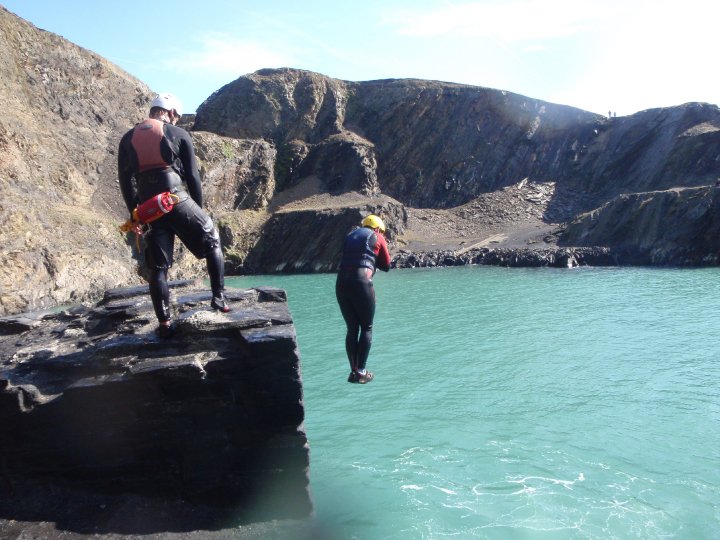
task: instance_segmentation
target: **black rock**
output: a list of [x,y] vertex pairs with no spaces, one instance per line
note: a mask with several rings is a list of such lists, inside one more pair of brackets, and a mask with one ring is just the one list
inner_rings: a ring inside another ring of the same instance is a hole
[[53,522],[63,511],[57,500],[46,506],[60,513],[27,512],[31,499],[58,492],[84,493],[103,499],[135,497],[176,508],[217,508],[209,513],[228,519],[228,511],[239,520],[293,519],[306,517],[313,511],[308,487],[309,451],[303,423],[304,413],[300,359],[292,320],[283,290],[268,288],[226,291],[232,310],[227,315],[210,309],[211,292],[195,288],[195,282],[173,283],[173,305],[176,334],[170,339],[159,339],[146,287],[109,291],[104,300],[89,309],[73,308],[53,314],[25,314],[0,320],[0,420],[4,433],[0,440],[0,499],[14,504],[0,504],[0,521],[33,518]]

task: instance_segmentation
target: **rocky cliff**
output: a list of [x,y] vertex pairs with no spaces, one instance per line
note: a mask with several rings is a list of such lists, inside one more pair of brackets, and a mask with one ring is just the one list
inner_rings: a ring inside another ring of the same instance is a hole
[[[121,135],[146,115],[153,92],[144,84],[106,60],[54,34],[39,29],[0,7],[0,149],[0,221],[0,315],[96,298],[107,288],[143,283],[142,254],[136,251],[134,237],[121,235],[117,226],[128,217],[117,184],[116,150]],[[265,206],[274,189],[275,148],[263,141],[237,141],[207,133],[195,136],[211,206],[219,210]],[[204,268],[179,245],[172,277],[187,278],[203,275]],[[250,234],[236,242],[245,251],[254,240]],[[230,216],[227,221],[234,225],[238,220]]]
[[617,262],[623,264],[652,265],[672,263],[678,265],[717,264],[720,247],[720,195],[718,187],[702,187],[693,188],[674,188],[667,190],[620,195],[599,208],[580,215],[568,224],[560,239],[562,244],[574,246],[607,246],[617,255]]
[[[342,237],[362,214],[377,210],[389,224],[391,250],[413,253],[454,252],[460,261],[468,250],[525,250],[575,247],[622,248],[621,252],[638,254],[618,260],[660,264],[716,264],[714,246],[699,242],[699,235],[673,238],[672,243],[693,244],[684,254],[665,245],[666,222],[644,213],[664,211],[695,216],[701,206],[712,212],[712,189],[701,190],[706,201],[690,212],[691,198],[671,196],[681,190],[712,186],[720,174],[720,111],[716,105],[693,103],[611,119],[573,108],[489,88],[421,80],[343,81],[312,72],[286,68],[260,71],[240,77],[212,94],[186,123],[193,136],[201,166],[208,209],[219,226],[229,272],[332,271]],[[122,133],[144,115],[152,92],[143,84],[96,55],[0,10],[0,93],[6,109],[0,119],[0,183],[3,189],[1,243],[0,314],[92,298],[108,287],[142,283],[142,253],[135,249],[133,239],[118,234],[117,224],[125,218],[115,176],[115,148]],[[172,278],[204,276],[204,267],[178,246]],[[627,219],[644,223],[641,236],[630,222],[622,230],[596,226],[599,215],[608,223]],[[714,219],[707,213],[698,223]],[[508,260],[503,255],[485,260]]]
[[[156,337],[156,323],[146,286],[107,291],[103,300],[92,306],[77,305],[59,312],[37,312],[0,318],[0,422],[6,431],[0,442],[0,537],[4,529],[3,520],[56,521],[79,500],[94,500],[67,525],[75,529],[85,520],[103,528],[131,495],[172,516],[153,516],[154,523],[139,524],[142,509],[130,523],[114,522],[109,531],[128,533],[224,528],[251,521],[308,517],[312,509],[308,486],[309,452],[303,423],[304,413],[300,361],[292,321],[283,290],[268,288],[227,290],[233,311],[222,315],[209,308],[210,293],[192,282],[174,282],[172,287],[177,335],[169,340]],[[63,493],[72,501],[52,501],[55,493]],[[153,531],[143,531],[142,527],[158,527]]]
[[0,100],[2,107],[0,118],[0,219],[2,223],[0,230],[0,312],[11,312],[82,299],[109,287],[132,282],[133,276],[129,247],[116,228],[121,204],[117,196],[115,151],[118,138],[134,121],[141,119],[152,94],[146,86],[104,59],[51,33],[39,30],[0,7]]
[[[720,112],[716,105],[696,104],[644,111],[630,117],[610,119],[565,106],[552,104],[503,91],[431,81],[391,80],[356,83],[331,79],[315,73],[287,69],[265,70],[238,79],[212,95],[199,109],[194,128],[231,137],[270,139],[280,148],[280,155],[295,157],[295,167],[277,170],[279,190],[315,173],[328,191],[365,191],[368,195],[380,191],[413,208],[449,208],[466,204],[479,196],[526,180],[538,184],[555,183],[554,199],[564,195],[561,206],[550,203],[546,214],[553,219],[570,217],[580,208],[590,209],[620,193],[703,185],[713,182],[719,174],[717,145],[720,140]],[[358,149],[353,156],[335,147],[331,153],[325,147],[340,142]],[[362,181],[347,182],[357,165],[366,172]],[[339,164],[334,169],[328,161],[332,155]],[[321,165],[314,154],[326,155]]]
[[[663,192],[713,185],[720,173],[720,110],[714,105],[692,103],[670,108],[643,111],[629,117],[612,119],[498,90],[430,81],[406,80],[347,82],[300,70],[262,70],[240,78],[214,93],[199,109],[194,128],[227,136],[271,141],[277,149],[274,204],[267,205],[272,214],[239,271],[331,271],[338,251],[326,248],[329,243],[337,246],[348,227],[347,212],[370,212],[381,194],[386,205],[383,215],[389,222],[394,247],[416,252],[452,250],[460,262],[469,248],[501,251],[485,261],[508,261],[502,250],[548,248],[555,246],[613,248],[613,257],[592,258],[627,264],[716,264],[716,251],[710,244],[697,245],[699,237],[685,226],[671,240],[693,245],[682,252],[668,247],[665,227],[673,221],[642,217],[650,208],[645,202]],[[646,223],[640,231],[628,223],[625,234],[594,226],[580,216],[602,213],[607,221],[626,221],[630,206],[635,219]],[[666,198],[655,206],[673,214],[693,215],[702,223],[714,218],[710,215],[698,216],[699,209],[685,197]],[[314,226],[322,233],[294,240],[305,244],[299,252],[287,232]],[[546,257],[522,256],[515,258],[533,265]],[[711,212],[710,190],[705,189],[703,207]],[[408,261],[424,257],[398,257],[398,267]],[[611,202],[624,199],[624,205]]]

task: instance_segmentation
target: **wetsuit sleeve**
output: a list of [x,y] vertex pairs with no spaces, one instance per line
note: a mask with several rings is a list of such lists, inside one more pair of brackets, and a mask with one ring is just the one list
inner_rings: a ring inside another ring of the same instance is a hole
[[125,203],[131,215],[134,209],[138,204],[137,190],[133,184],[133,178],[134,174],[131,155],[131,146],[130,141],[133,131],[131,130],[123,136],[119,145],[118,154],[118,177],[120,189]]
[[184,180],[187,185],[188,191],[192,199],[202,208],[203,201],[202,186],[192,140],[190,136],[185,130],[171,126],[177,130],[178,152],[178,156],[182,164],[184,175]]
[[376,234],[377,240],[375,248],[376,254],[376,268],[386,272],[390,270],[390,256],[385,237],[381,234]]

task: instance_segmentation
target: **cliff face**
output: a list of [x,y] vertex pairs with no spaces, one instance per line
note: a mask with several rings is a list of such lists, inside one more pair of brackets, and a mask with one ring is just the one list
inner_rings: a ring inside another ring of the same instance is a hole
[[275,212],[262,228],[261,239],[249,251],[242,267],[235,269],[253,273],[295,273],[334,272],[342,252],[341,235],[357,226],[368,213],[375,213],[383,216],[390,230],[387,239],[391,244],[402,229],[407,218],[404,207],[390,198],[379,196],[372,203],[346,206],[335,208],[322,208],[287,210]]
[[[199,108],[195,129],[215,132],[226,136],[271,139],[279,146],[300,140],[313,150],[334,139],[371,148],[379,190],[409,207],[446,208],[462,205],[484,194],[527,180],[537,183],[555,182],[564,206],[549,204],[548,219],[566,219],[581,209],[591,209],[622,193],[710,184],[720,173],[717,148],[720,141],[720,112],[715,105],[697,104],[645,111],[629,117],[609,119],[569,107],[544,102],[503,91],[431,81],[391,80],[354,83],[330,79],[314,73],[287,69],[261,71],[241,78],[216,92]],[[306,166],[295,170],[278,184],[292,183],[294,177],[316,174],[330,186],[334,173],[306,161]],[[344,157],[345,174],[358,161]]]
[[0,313],[82,299],[90,292],[97,294],[107,287],[131,282],[135,273],[132,269],[130,251],[124,238],[117,233],[117,223],[122,212],[116,180],[116,148],[119,136],[141,117],[152,95],[147,87],[102,58],[55,35],[38,29],[0,8],[0,100],[3,110],[0,119],[0,219],[4,225],[0,229]]
[[[603,214],[609,222],[648,211],[646,200],[662,192],[713,185],[720,176],[720,109],[714,105],[694,103],[610,119],[577,109],[488,88],[420,80],[342,81],[311,72],[287,69],[263,70],[239,78],[209,96],[189,125],[203,173],[206,207],[219,225],[229,272],[332,271],[342,238],[360,215],[377,210],[389,224],[392,251],[460,251],[472,248],[528,249],[593,244],[646,252],[651,238],[657,248],[653,264],[711,264],[715,256],[708,244],[698,244],[681,261],[661,246],[666,220],[647,220],[658,225],[641,238],[630,224],[621,235],[582,216]],[[152,92],[144,85],[96,55],[0,10],[0,91],[6,111],[0,119],[1,244],[0,313],[10,313],[91,298],[106,288],[142,282],[142,252],[116,229],[126,216],[116,182],[116,147],[121,135],[146,113]],[[205,268],[178,244],[172,279],[204,276]],[[676,197],[677,213],[689,212],[690,199]],[[709,189],[705,206],[712,207]],[[696,244],[697,235],[683,241]]]
[[383,191],[410,207],[448,208],[462,205],[483,194],[517,183],[526,178],[536,182],[559,181],[573,156],[572,147],[587,144],[603,121],[600,117],[577,109],[543,102],[507,92],[483,88],[427,81],[399,80],[354,83],[345,122],[374,142],[379,164],[378,173]]
[[621,193],[642,192],[667,189],[677,187],[690,187],[713,184],[720,176],[720,110],[716,105],[690,103],[676,107],[647,110],[628,117],[611,119],[605,130],[601,131],[591,145],[584,149],[576,167],[570,170],[582,181],[576,184],[591,196],[586,198],[595,207]]
[[[695,196],[677,196],[687,188],[710,186],[720,175],[720,109],[713,105],[693,103],[671,108],[647,110],[628,117],[610,119],[565,106],[556,105],[497,90],[430,81],[392,80],[353,83],[293,69],[263,70],[241,78],[214,93],[198,110],[195,128],[230,136],[269,139],[277,146],[276,197],[313,185],[313,189],[295,197],[294,211],[306,211],[304,219],[292,212],[277,212],[261,232],[242,271],[326,271],[332,269],[337,250],[326,250],[328,243],[338,246],[350,223],[337,208],[340,199],[325,198],[323,213],[315,216],[318,194],[361,193],[369,198],[361,211],[371,211],[373,197],[383,193],[401,211],[387,214],[399,243],[422,245],[422,234],[450,247],[451,230],[464,232],[455,239],[456,250],[484,246],[488,239],[514,249],[544,239],[552,245],[557,238],[563,246],[614,248],[619,262],[649,264],[714,264],[717,251],[711,242],[701,242],[697,224],[712,221],[712,190],[687,191]],[[336,233],[320,235],[303,253],[293,249],[274,251],[271,246],[288,244],[288,231],[320,224],[325,231],[334,219]],[[693,226],[674,220],[676,215],[694,216]],[[614,228],[596,224],[599,215],[605,223],[625,224]],[[518,191],[519,198],[511,202],[507,195]],[[349,210],[357,201],[347,201],[343,205]],[[437,223],[425,229],[421,221]],[[297,202],[306,197],[305,208]]]
[[[315,149],[336,140],[367,149],[361,156],[372,153],[366,177],[378,177],[378,188],[366,187],[368,194],[379,190],[408,206],[442,208],[463,204],[483,193],[507,186],[525,178],[554,179],[575,153],[566,151],[574,146],[587,144],[603,121],[602,117],[573,108],[541,102],[507,92],[431,81],[393,80],[355,83],[331,79],[318,74],[296,70],[263,70],[239,79],[213,94],[198,110],[195,128],[233,137],[268,138],[283,146],[298,139]],[[317,174],[327,184],[358,162],[334,150],[335,158],[341,165],[336,172],[313,166],[312,161],[298,171],[302,177]],[[290,184],[299,175],[291,173],[285,181]]]
[[561,244],[571,246],[600,246],[611,247],[618,255],[620,263],[648,265],[673,263],[679,265],[716,264],[720,248],[720,195],[717,187],[703,187],[694,188],[677,188],[661,191],[636,193],[618,196],[598,209],[580,215],[568,224],[562,236]]

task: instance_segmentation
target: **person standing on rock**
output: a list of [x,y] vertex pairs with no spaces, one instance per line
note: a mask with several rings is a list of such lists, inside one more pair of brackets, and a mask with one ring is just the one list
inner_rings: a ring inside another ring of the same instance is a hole
[[360,227],[353,230],[344,238],[343,251],[336,282],[336,295],[339,306],[347,327],[347,332],[345,342],[346,350],[351,369],[347,382],[365,384],[374,379],[374,374],[365,369],[372,341],[372,328],[375,310],[375,293],[372,279],[377,269],[388,272],[390,268],[390,256],[384,235],[386,230],[385,224],[378,216],[370,214],[363,219]]
[[213,297],[211,301],[212,308],[224,312],[231,311],[224,296],[224,261],[218,232],[212,220],[202,208],[202,187],[192,141],[188,132],[175,125],[182,115],[180,102],[173,94],[163,93],[155,97],[150,105],[149,118],[139,123],[124,135],[119,144],[118,173],[121,192],[132,219],[149,225],[144,237],[146,245],[145,258],[150,272],[149,287],[154,310],[159,322],[158,333],[161,337],[169,337],[173,334],[167,279],[167,273],[173,262],[174,240],[176,235],[196,257],[206,259]]

